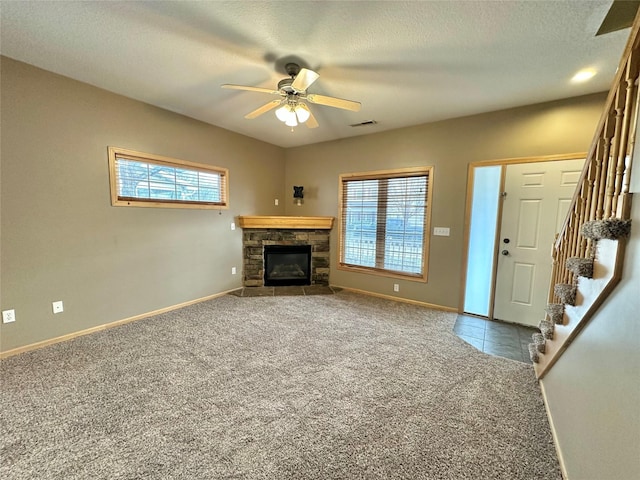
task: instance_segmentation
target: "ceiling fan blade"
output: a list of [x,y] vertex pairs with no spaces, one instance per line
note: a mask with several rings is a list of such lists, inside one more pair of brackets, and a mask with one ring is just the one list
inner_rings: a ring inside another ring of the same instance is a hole
[[296,76],[290,87],[299,92],[306,91],[309,86],[319,78],[319,74],[311,70],[304,68],[302,68]]
[[313,94],[307,94],[306,99],[312,103],[334,107],[357,112],[360,111],[361,103],[359,102],[343,99],[321,95]]
[[249,91],[272,94],[277,95],[281,95],[279,91],[271,89],[259,87],[245,86],[241,85],[229,84],[224,84],[220,86],[222,88]]
[[282,100],[274,100],[270,102],[247,114],[244,118],[249,119],[253,119],[265,113],[281,104]]
[[316,119],[312,113],[310,112],[309,111],[310,115],[308,119],[305,123],[305,125],[309,128],[317,128],[319,125]]

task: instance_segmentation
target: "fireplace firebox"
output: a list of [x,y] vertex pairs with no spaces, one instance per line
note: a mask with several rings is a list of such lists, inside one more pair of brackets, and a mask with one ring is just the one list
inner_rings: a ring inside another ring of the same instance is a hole
[[264,286],[311,285],[311,245],[264,245]]

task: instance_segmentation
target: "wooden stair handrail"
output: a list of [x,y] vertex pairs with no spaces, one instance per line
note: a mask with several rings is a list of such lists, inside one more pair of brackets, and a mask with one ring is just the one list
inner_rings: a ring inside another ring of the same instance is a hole
[[536,357],[535,370],[539,379],[545,375],[580,332],[621,279],[625,245],[624,238],[606,246],[605,250],[596,245],[597,239],[583,237],[580,230],[585,223],[596,220],[608,222],[612,219],[629,220],[631,204],[630,180],[640,100],[640,89],[638,85],[640,74],[640,11],[638,11],[608,96],[575,191],[561,229],[553,244],[552,255],[553,264],[548,298],[550,304],[564,303],[555,292],[555,285],[578,285],[578,276],[566,268],[567,259],[574,257],[594,259],[596,247],[608,259],[607,274],[599,277],[587,288],[589,295],[580,306],[570,307],[566,312],[566,323],[559,324],[540,356],[534,351]]
[[[589,149],[581,175],[578,181],[578,186],[583,184],[591,166],[597,157],[596,153],[602,137],[602,132],[613,133],[613,125],[607,125],[609,116],[618,91],[617,87],[621,84],[623,77],[627,72],[627,66],[630,62],[633,53],[635,52],[634,59],[638,58],[640,46],[640,10],[639,10],[632,25],[630,35],[624,50],[610,90],[605,103],[605,108],[596,129],[596,133]],[[571,214],[567,214],[562,227],[555,242],[555,248],[559,247],[562,237],[565,236]],[[569,207],[569,213],[574,210],[580,194],[580,188],[576,188]],[[637,79],[637,61],[634,61],[634,65]],[[632,151],[628,153],[632,155]]]

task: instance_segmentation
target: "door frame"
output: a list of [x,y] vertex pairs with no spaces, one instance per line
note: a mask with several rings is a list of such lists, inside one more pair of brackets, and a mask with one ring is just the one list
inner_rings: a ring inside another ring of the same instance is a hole
[[[548,162],[567,160],[577,160],[586,158],[587,152],[528,157],[520,157],[492,160],[470,162],[468,166],[463,239],[462,265],[458,313],[469,315],[464,312],[466,289],[466,282],[472,207],[474,176],[475,169],[480,167],[501,166],[500,192],[504,192],[505,173],[507,165],[518,164]],[[486,318],[493,319],[494,315],[495,291],[498,256],[494,255],[491,277],[489,313]],[[494,240],[494,247],[499,243],[503,202],[499,201],[498,206],[496,229]]]

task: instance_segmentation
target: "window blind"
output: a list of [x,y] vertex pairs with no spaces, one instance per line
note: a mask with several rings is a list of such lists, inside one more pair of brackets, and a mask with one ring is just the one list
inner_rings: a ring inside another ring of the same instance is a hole
[[154,155],[141,156],[145,154],[133,155],[127,152],[116,151],[110,153],[110,167],[112,174],[112,199],[119,203],[139,205],[145,202],[160,206],[167,204],[173,207],[177,204],[216,207],[223,207],[227,205],[227,174],[225,169],[176,160],[159,159]]
[[341,266],[363,268],[409,276],[425,277],[426,239],[430,177],[430,168],[410,172],[394,171],[366,174],[354,174],[341,177],[341,205],[340,209],[341,243]]

